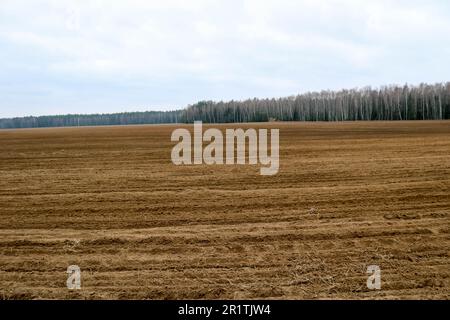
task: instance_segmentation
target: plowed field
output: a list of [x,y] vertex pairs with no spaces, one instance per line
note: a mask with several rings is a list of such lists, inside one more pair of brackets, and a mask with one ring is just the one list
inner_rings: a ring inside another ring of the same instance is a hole
[[[164,125],[0,130],[0,299],[69,298],[105,299],[235,299],[393,298],[450,299],[450,121],[418,121],[412,122],[298,123],[270,123],[215,126],[219,128],[280,128],[280,169],[276,176],[260,176],[259,165],[212,165],[174,166],[171,161],[171,131],[180,126]],[[382,290],[369,290],[366,285],[368,265],[378,265],[381,269]],[[66,269],[70,264],[81,267],[81,290],[68,290]]]

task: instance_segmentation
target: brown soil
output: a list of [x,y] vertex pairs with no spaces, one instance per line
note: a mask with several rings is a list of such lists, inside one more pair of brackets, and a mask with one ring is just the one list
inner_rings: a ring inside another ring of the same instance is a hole
[[[258,166],[243,165],[206,166],[175,166],[170,162],[172,125],[8,130],[0,131],[0,299],[50,298],[161,299],[331,298],[336,299],[395,298],[450,299],[450,121],[418,122],[298,123],[281,123],[236,125],[232,127],[280,128],[280,170],[276,176],[260,176]],[[366,266],[375,264],[382,268],[382,290],[371,291],[366,286]],[[82,290],[71,291],[66,288],[67,267],[73,264],[80,266],[82,273]]]

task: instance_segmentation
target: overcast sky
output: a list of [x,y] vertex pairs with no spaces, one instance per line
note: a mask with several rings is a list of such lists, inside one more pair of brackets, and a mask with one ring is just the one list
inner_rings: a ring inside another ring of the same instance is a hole
[[286,96],[313,90],[349,88],[390,84],[450,81],[450,1],[326,0],[267,1],[263,0],[235,1],[184,1],[120,1],[0,0],[0,117],[76,113],[99,113],[180,108],[204,99],[223,100]]

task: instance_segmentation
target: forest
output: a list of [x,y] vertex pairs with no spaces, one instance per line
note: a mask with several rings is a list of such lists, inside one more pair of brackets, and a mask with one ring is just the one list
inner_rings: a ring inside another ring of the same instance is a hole
[[404,85],[404,86],[393,85],[376,88],[366,87],[347,90],[312,92],[280,98],[262,99],[254,98],[241,101],[216,102],[212,101],[200,101],[183,109],[171,111],[159,111],[133,112],[109,114],[70,115],[47,116],[0,119],[0,128],[21,128],[44,127],[108,125],[147,124],[176,123],[191,123],[199,119],[205,123],[229,123],[252,122],[281,121],[345,121],[368,120],[433,120],[450,119],[450,82],[433,84],[422,84],[415,86]]
[[24,117],[0,119],[0,129],[11,128],[24,128],[47,127],[83,126],[114,125],[147,124],[174,123],[178,123],[181,112],[177,110],[175,111],[158,111],[132,112],[108,114],[75,114],[48,116],[40,116],[36,117],[32,116]]

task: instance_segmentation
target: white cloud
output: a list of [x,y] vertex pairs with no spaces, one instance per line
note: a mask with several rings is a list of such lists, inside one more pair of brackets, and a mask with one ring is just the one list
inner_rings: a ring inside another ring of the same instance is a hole
[[[0,103],[0,116],[9,116],[11,107],[18,114],[33,112],[46,113],[45,105],[57,102],[47,100],[47,95],[32,95],[27,99],[16,97],[18,91],[36,92],[37,84],[30,79],[30,72],[38,72],[41,79],[40,88],[45,87],[52,92],[59,91],[60,106],[67,106],[67,112],[85,111],[82,102],[78,106],[76,98],[80,86],[88,85],[93,88],[92,93],[83,92],[83,101],[94,101],[104,106],[101,112],[129,108],[132,103],[139,103],[142,108],[167,102],[172,106],[182,107],[199,99],[219,99],[289,95],[308,90],[373,85],[396,82],[445,81],[450,71],[449,63],[446,58],[450,49],[447,39],[450,32],[450,6],[444,1],[335,0],[323,1],[304,0],[188,1],[175,0],[155,1],[67,1],[43,0],[34,2],[3,0],[0,6],[0,89],[4,88],[7,99]],[[113,84],[117,91],[110,96],[121,96],[111,100],[106,93],[111,89],[104,83]],[[6,72],[14,72],[14,81],[5,85],[8,79]],[[95,96],[95,89],[103,93],[103,100]]]

